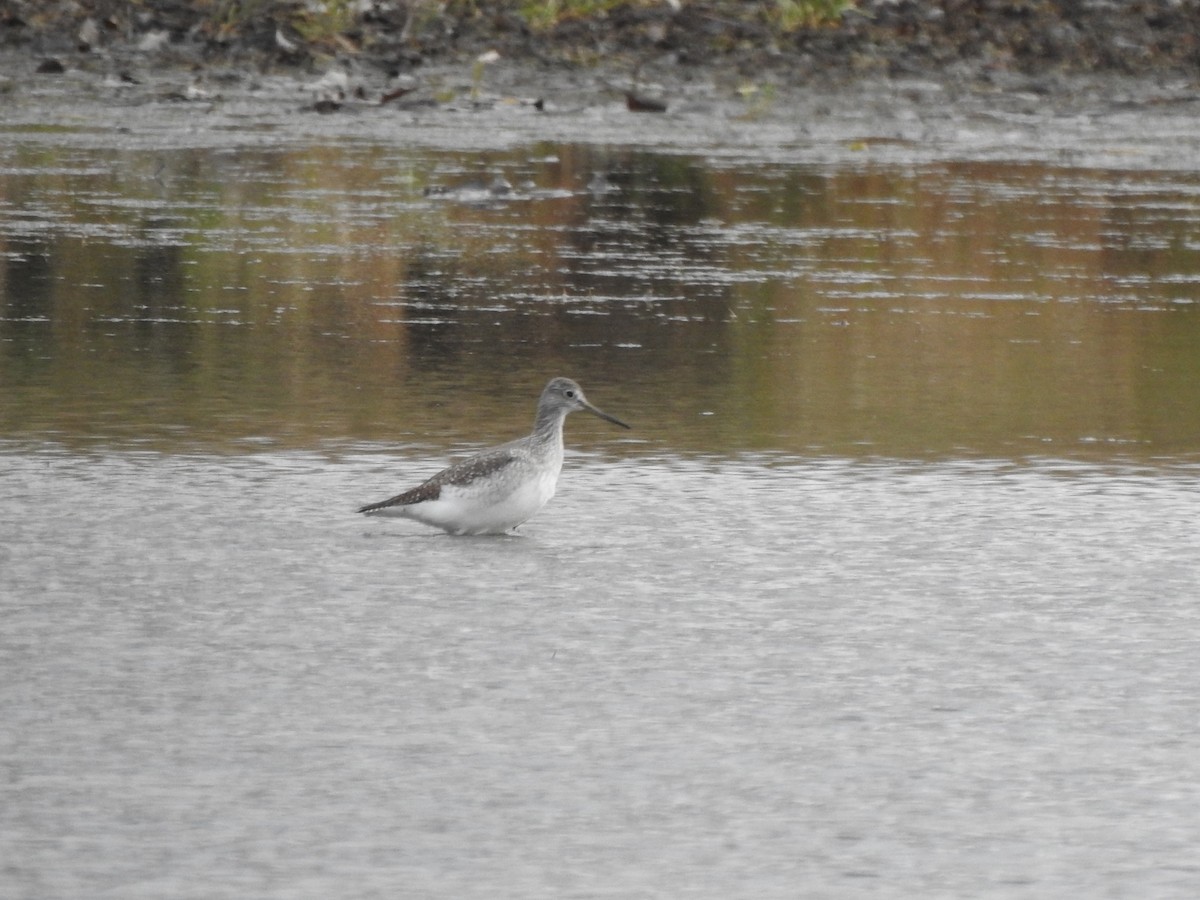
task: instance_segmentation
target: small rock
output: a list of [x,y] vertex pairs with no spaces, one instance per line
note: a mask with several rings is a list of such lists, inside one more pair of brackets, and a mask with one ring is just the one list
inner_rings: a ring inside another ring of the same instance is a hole
[[146,33],[138,41],[136,47],[139,52],[148,53],[156,53],[162,50],[168,45],[170,38],[169,32],[165,30],[155,30]]
[[88,52],[99,43],[100,35],[100,30],[96,20],[92,18],[87,18],[80,27],[77,34],[77,45],[80,52]]

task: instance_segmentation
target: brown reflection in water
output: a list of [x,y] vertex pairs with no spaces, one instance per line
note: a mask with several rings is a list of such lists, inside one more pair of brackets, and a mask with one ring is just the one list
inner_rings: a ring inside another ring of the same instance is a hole
[[[1106,193],[1106,173],[1071,173],[1083,191],[1043,189],[1057,174],[1035,167],[974,166],[919,173],[853,173],[835,176],[819,202],[835,212],[817,225],[811,244],[787,255],[795,276],[756,286],[754,305],[773,328],[753,329],[756,345],[737,357],[749,363],[736,393],[763,399],[736,428],[767,448],[784,433],[807,434],[837,450],[849,444],[888,454],[957,448],[998,455],[1110,452],[1134,454],[1195,453],[1200,446],[1200,326],[1193,286],[1200,282],[1200,256],[1195,245],[1197,203],[1181,203],[1181,216],[1156,223],[1147,220],[1163,194],[1150,185],[1135,195]],[[1153,248],[1128,249],[1152,236]],[[1193,287],[1181,297],[1179,283]]]
[[[0,222],[0,375],[6,388],[0,431],[8,436],[219,447],[254,438],[296,446],[364,440],[447,444],[498,439],[524,430],[539,386],[553,373],[577,376],[601,404],[640,425],[637,437],[661,450],[724,453],[746,450],[898,456],[1188,456],[1200,451],[1200,248],[1197,179],[998,164],[852,169],[710,167],[685,157],[571,147],[530,148],[504,156],[405,155],[382,147],[316,148],[184,154],[24,159],[23,174],[0,175],[6,211]],[[424,188],[487,176],[500,171],[517,187],[505,197],[426,196]],[[579,427],[578,444],[612,438]],[[596,170],[607,176],[605,191],[586,188]]]

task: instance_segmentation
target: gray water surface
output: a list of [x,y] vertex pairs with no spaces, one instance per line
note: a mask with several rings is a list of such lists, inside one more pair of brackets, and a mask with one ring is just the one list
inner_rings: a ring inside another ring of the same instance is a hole
[[13,897],[615,896],[898,897],[1190,896],[1200,878],[1193,851],[1200,838],[1199,649],[1200,503],[1195,470],[1166,473],[1061,464],[635,461],[569,457],[559,497],[517,537],[454,539],[409,523],[356,519],[349,510],[402,464],[386,456],[76,454],[7,452],[4,456],[3,715],[5,895]]
[[[728,101],[632,120],[618,103],[570,115],[565,100],[413,112],[365,105],[331,118],[301,113],[296,86],[267,76],[200,105],[83,82],[17,81],[0,114],[0,898],[101,898],[992,898],[1200,896],[1200,295],[1200,155],[1191,103],[1140,109],[1101,98],[1072,117],[1017,98],[914,103],[930,87],[889,85],[837,111],[810,97],[755,118]],[[528,431],[537,392],[552,375],[577,377],[597,405],[634,424],[630,433],[574,416],[559,495],[513,537],[455,539],[404,521],[365,520],[353,510],[418,483],[455,457]],[[498,173],[514,186],[498,197],[486,189]]]

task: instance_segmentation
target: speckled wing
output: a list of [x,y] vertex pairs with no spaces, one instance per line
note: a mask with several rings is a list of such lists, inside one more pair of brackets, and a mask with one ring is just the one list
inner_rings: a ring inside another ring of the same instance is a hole
[[386,500],[358,508],[358,513],[370,513],[397,506],[407,506],[438,499],[443,486],[466,486],[480,478],[487,477],[513,464],[519,456],[507,447],[500,447],[473,456],[443,470],[422,484]]

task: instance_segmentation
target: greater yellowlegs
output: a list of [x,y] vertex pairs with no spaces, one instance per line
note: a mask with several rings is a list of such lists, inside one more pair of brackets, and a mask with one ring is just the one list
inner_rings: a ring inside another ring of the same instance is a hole
[[481,452],[447,468],[420,485],[384,501],[360,507],[360,513],[406,517],[457,535],[498,534],[512,530],[540,510],[553,496],[563,461],[563,426],[566,415],[581,409],[626,429],[631,426],[591,405],[576,382],[559,376],[549,381],[540,396],[532,432],[527,436]]

